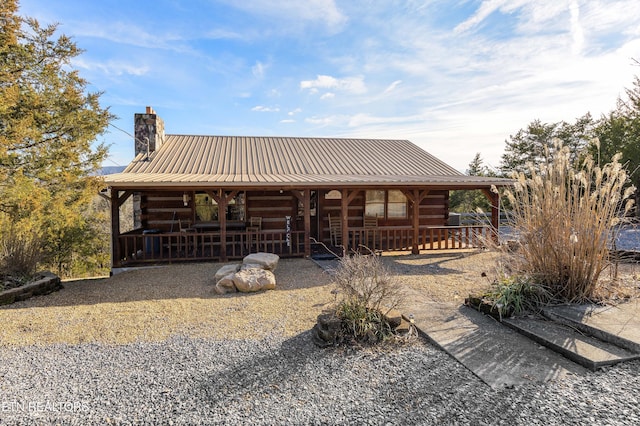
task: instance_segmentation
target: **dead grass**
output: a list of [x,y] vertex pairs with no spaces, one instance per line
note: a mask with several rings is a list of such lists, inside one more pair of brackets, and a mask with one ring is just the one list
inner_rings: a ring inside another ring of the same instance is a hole
[[121,344],[139,341],[161,341],[176,333],[197,337],[227,339],[255,338],[274,333],[292,336],[312,327],[326,303],[332,302],[330,277],[309,260],[283,259],[276,271],[278,286],[276,290],[252,294],[233,294],[222,296],[215,294],[213,276],[221,264],[209,263],[205,264],[175,265],[158,268],[126,272],[110,278],[67,282],[61,291],[0,308],[0,343],[7,345],[19,345],[96,342],[111,344]]
[[[221,264],[212,263],[173,265],[159,268],[131,271],[108,278],[67,282],[61,291],[0,308],[0,345],[20,345],[96,342],[108,344],[124,344],[139,341],[162,341],[175,334],[214,339],[250,339],[263,337],[271,333],[291,337],[312,328],[318,315],[334,301],[332,278],[309,259],[282,259],[276,271],[277,290],[251,294],[216,295],[214,291],[213,276]],[[416,255],[401,253],[383,256],[383,262],[413,296],[441,302],[462,303],[467,295],[488,289],[497,253],[476,250],[439,252]],[[613,286],[620,295],[624,291],[640,295],[638,288],[639,265],[626,265],[620,268],[619,275],[625,278]]]
[[[418,255],[400,252],[396,254],[383,257],[386,265],[394,274],[398,275],[401,283],[414,293],[429,300],[439,302],[456,302],[463,303],[465,298],[470,294],[481,292],[489,288],[491,277],[495,276],[494,266],[497,258],[497,252],[474,250],[446,251],[442,250]],[[483,272],[488,277],[482,277]]]

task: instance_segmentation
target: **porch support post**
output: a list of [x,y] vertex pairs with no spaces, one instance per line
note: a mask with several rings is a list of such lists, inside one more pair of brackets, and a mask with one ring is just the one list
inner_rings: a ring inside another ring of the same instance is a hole
[[348,217],[348,208],[349,202],[348,195],[349,191],[345,188],[343,188],[341,198],[341,222],[342,234],[343,254],[344,257],[349,249],[350,242],[349,240]]
[[233,191],[227,194],[224,190],[220,189],[210,194],[218,205],[218,214],[220,225],[220,259],[223,263],[227,261],[227,236],[226,211],[230,200],[236,195],[238,191]]
[[429,190],[425,190],[421,191],[415,188],[412,192],[406,192],[405,194],[412,203],[412,217],[413,237],[412,254],[420,254],[419,233],[419,211],[420,205],[429,193]]
[[111,193],[110,205],[111,209],[111,242],[112,268],[121,266],[119,240],[120,231],[119,202],[119,196],[118,198],[119,190],[112,188]]
[[304,230],[304,257],[310,257],[311,253],[311,246],[310,242],[311,226],[310,201],[311,197],[310,196],[311,190],[307,188],[307,189],[300,191],[296,190],[292,190],[291,193],[296,197],[298,201],[302,202],[303,206]]
[[498,191],[493,192],[492,190],[484,188],[486,189],[482,189],[483,194],[489,199],[491,207],[491,219],[492,237],[495,243],[498,243],[499,213],[500,215],[500,199]]
[[304,191],[304,198],[303,202],[304,212],[304,256],[307,258],[311,256],[311,245],[310,241],[311,229],[311,211],[310,207],[311,199],[311,195],[310,197],[311,190],[307,188]]
[[[124,191],[121,195],[119,189],[112,188],[111,191],[110,203],[111,209],[111,243],[112,267],[117,267],[121,266],[120,247],[119,243],[120,229],[120,213],[119,208],[134,192],[130,190]],[[105,198],[109,199],[109,197],[101,194]]]
[[348,222],[349,214],[348,208],[350,204],[360,191],[356,190],[349,191],[346,187],[342,189],[341,204],[341,211],[342,233],[342,241],[344,248],[344,255],[348,251],[350,246]]

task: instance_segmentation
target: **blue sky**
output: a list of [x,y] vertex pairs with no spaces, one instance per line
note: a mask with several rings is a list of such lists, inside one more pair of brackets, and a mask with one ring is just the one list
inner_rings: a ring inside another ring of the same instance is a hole
[[[37,18],[42,24],[58,22],[60,31],[73,38],[85,52],[72,63],[91,84],[90,90],[104,92],[101,102],[120,118],[113,125],[132,133],[133,115],[151,105],[164,120],[167,134],[349,137],[408,139],[463,172],[478,151],[487,165],[497,167],[507,138],[536,118],[545,122],[570,121],[590,111],[596,118],[614,108],[616,100],[640,73],[631,58],[640,59],[640,3],[636,0],[485,0],[416,1],[372,0],[100,0],[20,0],[20,15]],[[110,144],[110,159],[104,165],[125,165],[133,158],[133,140],[112,126],[100,141]]]

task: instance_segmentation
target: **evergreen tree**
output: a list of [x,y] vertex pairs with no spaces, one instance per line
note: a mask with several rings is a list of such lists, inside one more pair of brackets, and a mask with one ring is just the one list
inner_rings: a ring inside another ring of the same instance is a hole
[[[454,212],[463,213],[474,213],[480,210],[484,212],[490,211],[491,206],[487,197],[479,190],[456,190],[451,192],[449,202],[450,210]],[[491,176],[492,174],[483,163],[480,153],[476,153],[473,160],[469,163],[468,168],[465,173],[469,176]]]
[[18,0],[4,0],[0,6],[0,225],[11,224],[11,231],[36,236],[42,240],[46,263],[59,272],[64,273],[76,248],[91,237],[91,220],[87,220],[85,213],[97,191],[99,183],[95,173],[107,155],[107,148],[102,144],[94,145],[96,138],[104,132],[113,115],[99,104],[100,93],[87,92],[87,83],[71,66],[71,59],[82,53],[70,38],[64,35],[55,36],[57,25],[41,26],[36,20],[17,16]]
[[[640,189],[640,78],[636,77],[631,89],[626,89],[627,100],[618,99],[616,108],[608,114],[603,116],[596,127],[595,132],[598,142],[589,146],[592,156],[601,164],[609,163],[617,152],[621,154],[620,163],[624,164],[629,173],[630,183]],[[635,192],[636,207],[640,201],[640,191]],[[636,215],[640,214],[640,210],[636,208]]]
[[505,152],[502,157],[500,169],[503,176],[508,176],[513,172],[521,172],[529,175],[528,164],[532,164],[534,167],[545,162],[545,153],[546,149],[553,157],[554,141],[557,139],[561,140],[563,145],[568,148],[571,154],[571,161],[575,161],[582,157],[584,151],[594,136],[594,121],[588,113],[576,120],[574,124],[563,122],[549,124],[543,123],[539,120],[535,120],[528,125],[526,129],[521,129],[506,142]]

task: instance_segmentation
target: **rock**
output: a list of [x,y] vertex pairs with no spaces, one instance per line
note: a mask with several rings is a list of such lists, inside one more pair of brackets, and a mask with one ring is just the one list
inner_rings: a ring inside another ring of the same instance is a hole
[[270,289],[274,289],[276,285],[275,275],[269,270],[255,268],[238,271],[233,276],[233,281],[238,291],[245,292],[253,292]]
[[256,269],[268,269],[263,266],[264,265],[253,263],[243,263],[240,268],[239,270]]
[[223,278],[238,271],[242,265],[238,264],[228,264],[230,265],[225,265],[223,266],[216,272],[215,277],[215,282],[217,283]]
[[18,287],[8,289],[0,292],[0,305],[8,304],[28,299],[34,296],[45,295],[61,289],[63,288],[59,277],[47,271],[40,274],[38,278],[34,281]]
[[216,293],[221,294],[236,292],[238,291],[233,280],[235,273],[231,273],[217,281],[215,288]]
[[318,346],[322,348],[339,344],[342,338],[341,331],[342,323],[340,319],[336,316],[334,312],[326,313],[320,314],[317,318],[317,322],[311,331],[313,342]]
[[276,269],[279,260],[279,256],[269,253],[260,252],[258,253],[253,253],[246,256],[243,260],[243,264],[254,264],[261,265],[265,269],[272,271]]
[[401,324],[402,320],[402,314],[399,312],[395,310],[389,310],[384,316],[391,327],[391,328],[395,330]]

